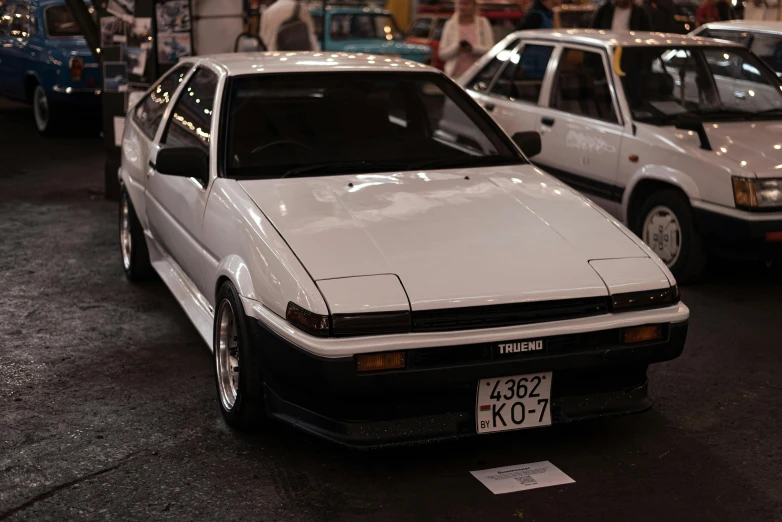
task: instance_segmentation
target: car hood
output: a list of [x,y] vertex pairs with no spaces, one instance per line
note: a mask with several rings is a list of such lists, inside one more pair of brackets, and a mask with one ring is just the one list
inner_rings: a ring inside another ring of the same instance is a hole
[[[712,149],[718,155],[736,165],[753,172],[759,177],[763,178],[772,177],[782,177],[782,121],[743,121],[739,122],[720,122],[716,123],[708,122],[704,124]],[[669,139],[684,143],[689,147],[700,148],[700,141],[696,133],[665,126],[664,131]]]
[[395,40],[389,41],[377,39],[363,39],[359,40],[351,40],[350,43],[342,45],[339,50],[346,52],[357,52],[373,54],[398,54],[402,55],[419,54],[427,54],[431,53],[431,48],[425,45],[408,43],[407,42]]
[[594,208],[592,203],[538,169],[527,165],[494,168],[335,176],[238,182],[274,225],[315,281],[364,275],[393,274],[399,277],[413,310],[419,310],[608,295],[606,284],[590,265],[589,260],[649,257],[616,223]]

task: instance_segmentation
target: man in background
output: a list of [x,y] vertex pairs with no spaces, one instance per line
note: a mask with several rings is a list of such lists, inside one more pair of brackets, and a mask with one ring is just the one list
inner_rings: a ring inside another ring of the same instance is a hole
[[313,51],[320,50],[319,42],[315,34],[315,29],[313,21],[308,9],[295,0],[277,0],[264,11],[261,17],[260,28],[260,38],[268,51]]
[[633,0],[609,0],[596,10],[596,11],[589,28],[618,31],[649,31],[651,28],[647,15],[642,8],[634,4]]

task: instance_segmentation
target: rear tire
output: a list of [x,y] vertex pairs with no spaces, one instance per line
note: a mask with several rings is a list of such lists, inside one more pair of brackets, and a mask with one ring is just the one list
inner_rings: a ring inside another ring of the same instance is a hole
[[705,263],[701,238],[696,230],[693,212],[687,197],[678,190],[666,189],[654,192],[641,204],[633,221],[633,230],[667,265],[679,283],[687,283],[698,279],[702,274]]
[[261,369],[259,347],[253,345],[248,328],[248,320],[245,314],[237,291],[230,282],[224,282],[217,293],[213,343],[215,360],[215,372],[218,403],[222,416],[230,427],[240,430],[253,430],[264,424],[267,419],[264,397],[264,387]]
[[142,227],[138,219],[127,191],[122,187],[120,196],[119,211],[119,239],[124,271],[128,280],[135,282],[150,280],[154,272],[150,262],[147,246]]
[[34,120],[39,133],[45,136],[53,136],[57,135],[60,128],[60,107],[55,103],[51,101],[43,87],[38,83],[33,90],[32,100]]

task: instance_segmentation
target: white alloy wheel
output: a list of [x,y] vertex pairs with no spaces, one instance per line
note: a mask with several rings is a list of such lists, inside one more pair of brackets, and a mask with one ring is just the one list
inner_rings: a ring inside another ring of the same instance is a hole
[[42,85],[37,85],[33,95],[33,109],[36,126],[39,132],[43,133],[47,131],[50,123],[51,112],[50,111],[50,104]]
[[678,259],[682,248],[682,234],[679,220],[674,212],[666,206],[660,205],[651,209],[644,219],[642,230],[642,239],[662,260],[669,267],[673,266]]
[[238,393],[239,381],[239,351],[236,320],[232,306],[228,299],[223,299],[219,306],[217,324],[219,329],[217,337],[217,346],[215,346],[218,385],[220,397],[223,407],[226,411],[230,411],[235,405]]

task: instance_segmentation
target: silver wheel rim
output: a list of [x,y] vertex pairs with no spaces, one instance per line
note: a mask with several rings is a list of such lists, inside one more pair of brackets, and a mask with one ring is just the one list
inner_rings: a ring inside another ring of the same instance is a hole
[[121,202],[120,213],[120,238],[122,255],[124,268],[128,271],[130,269],[131,259],[132,237],[131,238],[130,228],[129,205],[127,197],[123,195]]
[[676,215],[670,208],[661,205],[653,208],[647,215],[642,228],[643,240],[666,264],[669,267],[675,264],[679,257],[681,250],[682,237],[680,224]]
[[238,391],[239,377],[239,363],[238,340],[235,317],[230,301],[224,299],[221,303],[218,310],[218,342],[216,347],[216,358],[218,385],[222,404],[225,410],[230,411],[235,404]]
[[38,85],[34,93],[34,114],[38,131],[44,131],[48,125],[49,115],[49,106],[47,97],[42,87]]

